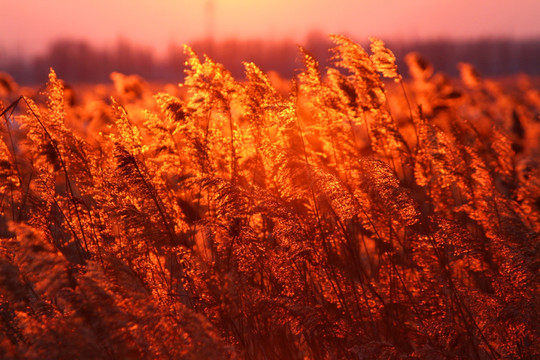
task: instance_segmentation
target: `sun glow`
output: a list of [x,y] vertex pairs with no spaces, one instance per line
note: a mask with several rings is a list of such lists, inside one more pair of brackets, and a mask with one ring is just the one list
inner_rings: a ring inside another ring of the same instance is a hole
[[[487,8],[484,2],[476,0],[435,1],[419,0],[406,1],[390,0],[383,1],[369,0],[358,1],[302,0],[295,1],[281,0],[268,1],[224,0],[136,1],[120,0],[116,1],[94,0],[91,7],[83,2],[64,0],[5,1],[2,5],[2,11],[8,15],[0,24],[0,46],[9,49],[42,49],[53,39],[69,37],[84,39],[96,43],[106,43],[122,37],[147,45],[164,48],[170,41],[187,42],[206,37],[210,31],[216,39],[241,37],[248,38],[291,38],[301,42],[309,32],[318,31],[325,33],[346,33],[362,39],[373,35],[386,38],[397,37],[402,39],[447,37],[458,38],[485,36],[529,36],[540,35],[540,30],[535,14],[540,13],[540,1],[515,0],[510,6],[506,0],[493,0]],[[485,21],[477,22],[477,15],[481,13]]]

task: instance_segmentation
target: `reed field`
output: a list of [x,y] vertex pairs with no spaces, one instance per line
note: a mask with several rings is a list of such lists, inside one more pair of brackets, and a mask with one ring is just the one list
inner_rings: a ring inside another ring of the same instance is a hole
[[134,75],[112,73],[112,86],[67,87],[51,68],[48,84],[38,92],[20,88],[5,74],[0,81],[0,359],[540,359],[540,87],[524,74],[506,81],[482,78],[470,64],[458,63],[461,78],[450,78],[436,71],[419,53],[407,54],[408,69],[396,68],[394,54],[375,38],[367,49],[345,37],[336,34],[329,67],[324,69],[308,51],[300,47],[297,76],[286,80],[260,70],[255,63],[244,63],[245,79],[234,79],[223,66],[185,46],[187,70],[183,84],[157,87]]

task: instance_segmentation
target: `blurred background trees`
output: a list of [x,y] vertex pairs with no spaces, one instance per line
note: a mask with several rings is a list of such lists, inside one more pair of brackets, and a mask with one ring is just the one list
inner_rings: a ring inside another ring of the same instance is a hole
[[[118,72],[128,74],[137,74],[150,81],[167,82],[175,82],[183,80],[185,56],[181,44],[171,44],[165,54],[157,55],[149,48],[140,46],[125,39],[119,39],[114,46],[99,48],[81,40],[59,40],[50,44],[46,52],[40,55],[28,58],[21,55],[6,53],[0,59],[0,71],[8,73],[20,84],[29,85],[45,82],[51,66],[67,83],[101,83],[109,80],[110,72]],[[441,71],[449,75],[459,75],[455,63],[466,62],[473,64],[484,76],[502,76],[523,73],[531,75],[540,75],[540,39],[517,40],[500,38],[486,38],[466,41],[438,40],[406,43],[387,41],[388,47],[392,49],[398,59],[404,59],[406,54],[412,51],[418,52],[427,58],[433,65],[436,71]],[[273,71],[289,79],[299,67],[297,45],[291,41],[247,40],[234,39],[218,42],[208,38],[189,45],[197,52],[208,54],[212,59],[223,64],[237,78],[244,78],[243,61],[255,62],[263,71]],[[314,33],[306,38],[305,46],[316,58],[321,59],[321,66],[327,66],[324,60],[329,57],[330,40],[324,34]],[[402,69],[406,69],[405,64],[397,64]]]

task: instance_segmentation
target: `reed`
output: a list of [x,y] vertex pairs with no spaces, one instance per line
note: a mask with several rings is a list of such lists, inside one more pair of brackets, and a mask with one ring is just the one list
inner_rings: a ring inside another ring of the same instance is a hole
[[78,103],[66,101],[62,82],[51,69],[45,98],[22,96],[11,102],[2,94],[0,137],[0,352],[5,359],[231,359],[532,359],[540,357],[539,279],[540,201],[538,90],[531,86],[512,88],[479,76],[470,65],[461,63],[462,79],[451,79],[437,72],[418,53],[407,56],[411,79],[406,81],[397,69],[394,56],[381,40],[371,39],[370,52],[344,36],[331,36],[335,44],[330,67],[324,70],[307,50],[300,48],[304,68],[292,79],[288,95],[278,91],[269,76],[252,63],[245,63],[246,81],[236,81],[224,67],[186,47],[189,68],[177,94],[160,93],[153,96],[141,78],[114,73],[114,99]]

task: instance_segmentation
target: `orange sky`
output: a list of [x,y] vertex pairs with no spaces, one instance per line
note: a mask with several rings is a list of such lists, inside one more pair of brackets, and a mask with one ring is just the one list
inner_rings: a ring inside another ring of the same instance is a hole
[[[269,37],[275,39],[289,38],[301,43],[306,35],[313,31],[325,33],[343,33],[360,40],[373,36],[389,39],[407,40],[416,38],[502,36],[521,37],[540,36],[540,1],[536,0],[93,0],[89,1],[71,0],[0,0],[0,11],[3,15],[0,24],[0,54],[4,52],[34,53],[43,51],[49,42],[55,38],[88,39],[94,44],[111,45],[120,37],[142,44],[152,46],[161,51],[170,43],[186,43],[204,37],[210,30],[218,40],[231,37],[254,38]],[[213,11],[208,11],[208,1],[213,1]]]

